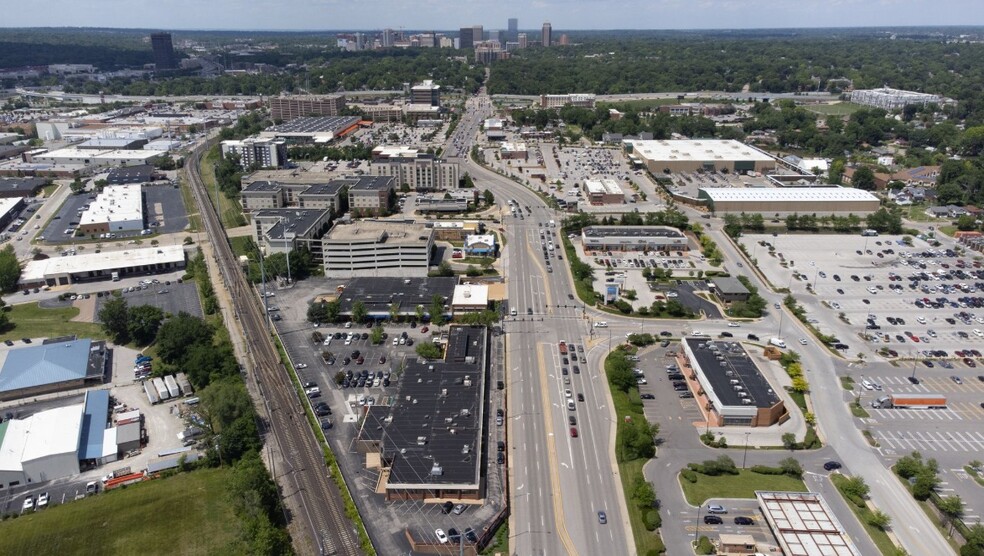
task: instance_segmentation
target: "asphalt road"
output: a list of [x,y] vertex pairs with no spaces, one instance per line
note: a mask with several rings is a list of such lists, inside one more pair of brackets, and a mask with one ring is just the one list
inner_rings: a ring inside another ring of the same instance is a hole
[[[607,388],[600,366],[605,351],[590,350],[584,362],[578,362],[581,373],[573,374],[573,360],[564,366],[557,344],[561,340],[589,348],[590,324],[580,305],[567,297],[574,292],[564,262],[556,259],[558,251],[550,252],[554,272],[548,272],[541,249],[539,230],[551,220],[560,221],[560,215],[548,208],[535,194],[516,183],[466,160],[461,160],[480,188],[490,188],[501,206],[513,198],[524,208],[524,218],[503,217],[506,240],[503,256],[508,288],[509,308],[517,309],[517,317],[506,317],[503,328],[507,336],[508,456],[512,503],[511,552],[518,554],[630,554],[634,551],[624,509],[620,484],[612,461],[614,423]],[[466,157],[470,142],[491,110],[487,96],[468,100],[467,110],[451,139],[452,151]],[[566,390],[583,394],[585,402],[575,402],[576,411],[568,411]],[[575,416],[578,435],[575,439],[570,433],[569,416]],[[606,511],[607,524],[599,523],[597,511]],[[559,243],[559,228],[551,228],[555,243]],[[560,370],[566,365],[570,370],[566,378]]]

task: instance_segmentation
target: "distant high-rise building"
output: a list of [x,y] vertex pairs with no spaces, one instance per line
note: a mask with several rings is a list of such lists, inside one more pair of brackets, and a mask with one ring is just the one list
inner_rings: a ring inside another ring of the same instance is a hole
[[559,38],[558,44],[562,46],[568,46],[569,44],[569,39],[567,35],[566,34],[562,34]]
[[499,30],[495,31],[490,31],[489,36],[489,40],[498,42],[500,45],[504,45],[507,41],[507,32],[503,30]]
[[155,65],[157,69],[173,69],[177,67],[177,62],[174,54],[171,33],[152,33],[151,40]]
[[410,90],[410,98],[411,104],[423,105],[427,105],[436,107],[440,107],[440,86],[435,84],[432,80],[424,80],[421,84],[413,86]]
[[286,122],[303,116],[337,116],[345,108],[346,100],[345,95],[322,95],[318,96],[283,96],[270,98],[270,108],[271,118],[277,122]]
[[528,38],[526,33],[519,33],[517,38],[518,48],[523,49],[528,48]]
[[473,26],[473,39],[475,43],[480,42],[485,40],[484,31],[483,26],[479,25],[475,25],[477,26]]
[[459,49],[472,49],[474,46],[475,40],[473,27],[462,27],[459,31]]
[[516,42],[518,38],[518,18],[508,18],[508,29],[507,42]]
[[552,32],[552,28],[550,22],[545,22],[542,27],[541,42],[543,47],[549,47],[551,44]]
[[383,48],[388,48],[393,46],[393,33],[392,29],[384,29],[382,34],[382,38],[381,43]]

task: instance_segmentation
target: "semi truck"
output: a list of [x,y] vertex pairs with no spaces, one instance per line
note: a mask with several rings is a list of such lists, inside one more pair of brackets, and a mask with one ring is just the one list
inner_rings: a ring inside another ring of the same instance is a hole
[[176,378],[172,375],[166,375],[164,379],[165,386],[171,398],[176,398],[180,397],[180,390],[177,383]]
[[881,409],[945,409],[947,405],[946,397],[939,394],[926,393],[922,394],[892,394],[879,397],[871,402],[871,407]]
[[157,393],[157,390],[152,381],[145,381],[143,384],[144,389],[149,401],[153,405],[159,403],[160,399]]
[[153,385],[157,392],[159,399],[162,401],[166,400],[170,398],[170,394],[167,388],[163,379],[159,377],[157,377],[152,380]]

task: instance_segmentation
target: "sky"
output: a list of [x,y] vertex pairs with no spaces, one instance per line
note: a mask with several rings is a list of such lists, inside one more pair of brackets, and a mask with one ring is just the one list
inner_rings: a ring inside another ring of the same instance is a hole
[[21,0],[0,0],[0,27],[100,27],[165,29],[296,30],[374,30],[388,28],[451,30],[479,24],[488,29],[505,29],[507,18],[518,17],[520,29],[540,29],[543,22],[550,21],[555,33],[571,30],[606,29],[721,29],[895,26],[984,25],[984,11],[979,0],[529,0],[117,0],[44,0],[27,4]]

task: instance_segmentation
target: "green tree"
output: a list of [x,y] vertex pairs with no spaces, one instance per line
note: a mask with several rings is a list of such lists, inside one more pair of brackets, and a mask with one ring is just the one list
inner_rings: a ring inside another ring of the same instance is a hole
[[370,335],[370,340],[373,345],[378,345],[382,343],[383,337],[384,332],[382,326],[377,325],[372,328]]
[[783,472],[783,473],[792,477],[800,478],[803,474],[803,468],[795,458],[789,457],[780,460],[779,465]]
[[880,509],[876,509],[868,515],[866,520],[868,524],[881,530],[887,529],[891,522],[891,517]]
[[781,437],[782,442],[785,449],[791,450],[795,448],[797,443],[795,433],[784,433]]
[[441,261],[433,275],[440,277],[450,277],[454,276],[454,272],[450,264],[446,261]]
[[857,189],[868,190],[873,190],[876,188],[875,183],[875,178],[873,170],[869,167],[865,166],[861,166],[856,169],[851,179],[852,186]]
[[352,322],[359,323],[364,323],[368,315],[368,310],[364,302],[360,300],[353,303],[351,312],[351,316]]
[[415,350],[418,356],[423,357],[421,358],[432,360],[441,358],[443,354],[441,347],[432,342],[420,342],[415,346]]
[[444,325],[446,323],[445,310],[445,302],[443,297],[436,293],[432,298],[429,313],[431,321],[434,325],[439,327]]
[[495,203],[495,195],[489,190],[487,189],[483,191],[483,200],[485,204],[490,206]]
[[16,291],[18,282],[21,275],[21,267],[12,245],[9,244],[0,251],[0,291],[7,293]]
[[956,183],[945,183],[936,187],[937,201],[940,205],[964,205],[965,193],[962,187]]
[[863,478],[859,476],[851,476],[843,485],[842,489],[847,494],[862,499],[866,498],[870,489]]
[[179,314],[169,319],[161,325],[157,335],[157,346],[158,354],[164,363],[176,363],[186,356],[190,347],[200,343],[211,343],[212,330],[204,320],[181,311]]
[[958,230],[963,231],[971,231],[977,229],[978,225],[977,225],[975,217],[969,214],[965,214],[960,216],[957,221],[957,226]]
[[164,316],[163,310],[155,306],[146,304],[129,308],[127,319],[127,328],[129,336],[139,345],[148,345],[153,341],[162,323]]
[[636,475],[634,479],[631,494],[632,498],[640,508],[652,508],[656,500],[656,495],[655,490],[652,484],[644,479],[641,475]]
[[116,344],[124,344],[128,342],[130,338],[129,331],[129,312],[126,300],[118,296],[113,296],[104,303],[97,316],[103,328]]
[[960,496],[952,495],[953,496],[942,497],[937,501],[936,506],[943,515],[946,522],[949,523],[951,532],[952,532],[953,522],[961,517],[964,511],[964,505]]

